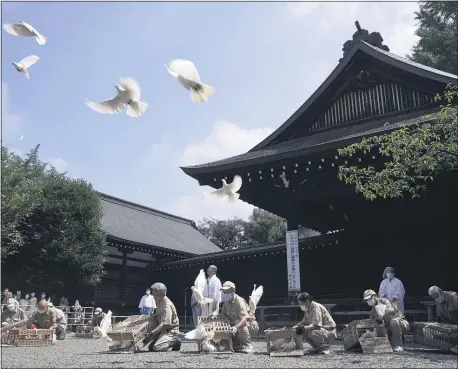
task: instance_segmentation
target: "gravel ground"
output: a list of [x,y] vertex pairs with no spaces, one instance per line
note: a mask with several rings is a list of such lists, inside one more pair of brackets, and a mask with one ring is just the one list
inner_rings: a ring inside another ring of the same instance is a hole
[[[443,353],[411,345],[405,345],[404,353],[364,355],[360,353],[349,353],[344,351],[340,340],[336,342],[330,355],[311,355],[306,353],[303,357],[291,358],[283,358],[269,357],[266,352],[266,341],[254,341],[255,355],[241,354],[216,354],[206,355],[197,353],[197,346],[195,342],[183,342],[180,352],[152,353],[145,351],[134,354],[108,353],[107,342],[96,339],[75,338],[70,336],[65,341],[58,341],[54,346],[38,348],[8,347],[2,347],[2,368],[196,368],[200,367],[217,368],[366,368],[458,368],[457,355]],[[305,345],[306,350],[311,347]]]

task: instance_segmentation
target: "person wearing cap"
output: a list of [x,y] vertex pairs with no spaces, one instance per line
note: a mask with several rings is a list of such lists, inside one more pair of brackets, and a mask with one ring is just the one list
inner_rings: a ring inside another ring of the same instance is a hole
[[324,306],[313,300],[313,298],[306,292],[302,292],[297,296],[297,300],[302,311],[304,311],[304,319],[293,327],[296,331],[297,334],[303,334],[305,340],[313,347],[313,353],[318,353],[326,355],[330,353],[331,342],[336,338],[336,324],[328,310]]
[[233,343],[234,351],[245,353],[253,353],[253,347],[251,343],[251,336],[257,334],[259,330],[258,322],[251,318],[249,305],[247,303],[244,299],[236,294],[236,289],[235,284],[227,280],[223,285],[221,289],[223,293],[230,296],[224,304],[221,310],[221,315],[225,316],[230,320],[232,335],[234,336]]
[[438,286],[433,286],[429,288],[428,293],[436,302],[436,321],[440,323],[444,323],[449,324],[458,325],[458,293],[451,291],[442,291]]
[[145,315],[149,315],[153,314],[155,309],[156,309],[156,304],[154,298],[151,294],[151,292],[150,288],[147,288],[144,296],[142,297],[138,307],[140,310],[140,314]]
[[6,309],[1,313],[2,326],[8,325],[19,321],[27,319],[26,315],[24,310],[19,307],[19,303],[13,298],[9,298],[7,301]]
[[67,318],[64,312],[60,309],[54,306],[52,302],[48,302],[48,308],[52,310],[55,314],[56,318],[56,339],[59,340],[64,340],[66,336],[67,324]]
[[[99,306],[94,310],[93,319],[91,322],[91,325],[95,327],[95,326],[99,326],[103,319],[106,315]],[[89,326],[89,323],[88,324]]]
[[57,322],[56,313],[54,309],[50,308],[46,300],[42,300],[37,304],[37,309],[27,321],[27,328],[32,328],[32,325],[39,329],[51,329],[56,330],[57,326]]
[[393,347],[393,351],[398,352],[403,351],[402,342],[402,338],[405,332],[409,330],[409,324],[404,315],[400,310],[397,304],[391,302],[385,298],[379,298],[374,290],[366,290],[363,295],[363,299],[372,309],[370,315],[370,319],[374,319],[382,323],[386,328],[390,342]]
[[162,283],[154,283],[151,287],[152,294],[156,303],[156,310],[155,314],[150,316],[150,331],[142,342],[146,345],[149,341],[148,347],[149,351],[158,352],[165,352],[171,349],[174,351],[179,351],[181,347],[181,342],[179,338],[179,319],[173,302],[166,296],[167,292],[166,286]]
[[404,302],[405,290],[403,284],[399,279],[395,277],[395,269],[391,267],[386,267],[383,273],[383,279],[381,283],[379,288],[379,292],[378,296],[381,298],[385,298],[398,306],[400,311],[404,314]]

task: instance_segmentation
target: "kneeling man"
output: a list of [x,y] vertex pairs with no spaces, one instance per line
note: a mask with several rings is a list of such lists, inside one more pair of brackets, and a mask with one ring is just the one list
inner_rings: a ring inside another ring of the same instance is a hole
[[322,305],[314,301],[310,295],[306,292],[302,292],[297,298],[299,304],[302,311],[304,311],[304,319],[292,328],[299,334],[304,334],[304,339],[311,345],[314,350],[313,353],[330,354],[330,344],[336,337],[336,325],[328,310]]
[[[32,324],[39,329],[51,329],[56,330],[57,326],[57,321],[55,309],[49,308],[49,303],[45,300],[41,300],[37,305],[37,309],[27,321],[27,328],[32,328]],[[53,342],[56,337],[54,333]]]
[[381,322],[387,330],[388,336],[394,352],[403,352],[402,341],[402,337],[409,328],[409,324],[403,314],[400,310],[397,304],[394,304],[385,298],[378,298],[374,290],[366,290],[364,293],[363,299],[372,309],[370,314],[370,318]]
[[144,339],[144,343],[151,341],[148,347],[149,351],[160,352],[164,352],[170,349],[173,351],[179,351],[181,347],[181,342],[179,338],[179,321],[175,307],[171,300],[166,296],[167,290],[166,286],[161,283],[156,283],[151,286],[152,294],[156,303],[156,310],[154,315],[151,315],[150,321],[151,323],[150,327],[152,331],[148,333],[147,337]]
[[250,316],[249,306],[244,299],[236,294],[236,288],[234,283],[228,281],[223,284],[221,289],[225,295],[229,295],[221,310],[221,315],[225,316],[229,319],[231,326],[232,334],[234,337],[233,347],[235,352],[249,353],[253,353],[253,347],[251,343],[251,336],[257,334],[259,330],[258,322]]
[[53,304],[54,303],[48,302],[48,307],[53,310],[54,310],[56,317],[56,336],[57,340],[64,340],[66,336],[67,324],[67,318],[64,312],[60,309],[56,308]]

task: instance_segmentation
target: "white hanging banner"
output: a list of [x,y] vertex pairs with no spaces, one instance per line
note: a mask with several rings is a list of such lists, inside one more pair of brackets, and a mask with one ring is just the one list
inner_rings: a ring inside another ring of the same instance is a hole
[[300,283],[299,248],[298,233],[297,229],[292,231],[286,231],[286,251],[287,259],[288,281],[288,291],[301,291]]

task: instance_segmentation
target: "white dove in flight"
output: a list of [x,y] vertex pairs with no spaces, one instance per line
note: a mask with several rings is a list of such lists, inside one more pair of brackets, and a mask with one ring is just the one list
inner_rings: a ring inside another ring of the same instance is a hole
[[188,60],[180,59],[175,59],[170,62],[168,67],[166,64],[165,66],[170,74],[179,81],[180,84],[188,90],[191,90],[191,99],[193,103],[199,103],[207,101],[213,94],[215,90],[213,86],[207,85],[201,82],[199,74],[193,62]]
[[217,190],[210,193],[210,195],[218,197],[223,197],[227,195],[230,203],[236,203],[240,196],[240,195],[241,194],[237,193],[240,189],[242,185],[242,179],[240,176],[236,175],[233,180],[232,183],[228,184],[227,183],[225,179],[222,179],[223,185],[224,186]]
[[127,107],[127,115],[138,118],[144,114],[148,107],[148,103],[140,101],[141,90],[138,83],[132,78],[128,77],[120,79],[121,83],[114,86],[117,91],[117,95],[113,99],[97,102],[86,101],[86,104],[93,110],[102,114],[115,114],[121,112]]
[[41,34],[33,27],[29,24],[23,21],[20,21],[19,24],[7,24],[3,25],[4,30],[12,35],[17,36],[30,37],[34,37],[39,45],[45,45],[47,41],[47,37],[46,37]]
[[255,284],[251,295],[249,298],[249,304],[252,314],[254,314],[256,310],[256,308],[263,294],[263,287],[262,285],[257,288],[256,289],[256,285]]
[[28,68],[33,65],[40,59],[37,55],[31,55],[24,58],[19,62],[14,62],[12,63],[18,72],[20,72],[24,73],[27,78],[30,79]]
[[25,140],[24,139],[24,135],[22,134],[20,138],[21,141]]

